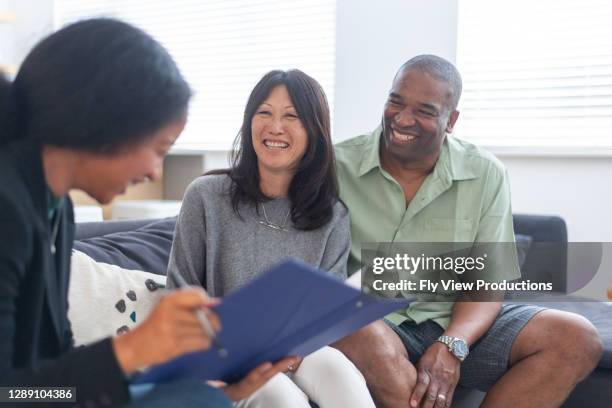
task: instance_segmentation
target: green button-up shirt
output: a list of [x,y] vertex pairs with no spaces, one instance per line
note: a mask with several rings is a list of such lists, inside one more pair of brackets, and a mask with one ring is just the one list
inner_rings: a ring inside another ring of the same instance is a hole
[[[505,168],[493,155],[469,143],[447,136],[433,171],[429,174],[408,206],[401,185],[381,167],[379,149],[382,128],[380,126],[373,132],[339,143],[335,148],[341,198],[350,211],[352,242],[348,265],[349,275],[361,268],[361,243],[388,242],[514,242],[509,184]],[[449,325],[454,296],[448,302],[414,302],[406,309],[392,314],[386,317],[397,325],[409,318],[418,323],[431,319],[445,328]],[[503,273],[507,280],[521,277],[515,253],[504,267]]]

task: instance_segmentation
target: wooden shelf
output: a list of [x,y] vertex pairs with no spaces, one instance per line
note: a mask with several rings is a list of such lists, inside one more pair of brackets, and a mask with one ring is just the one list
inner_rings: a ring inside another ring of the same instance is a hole
[[16,20],[16,14],[12,12],[0,12],[0,23],[3,23],[12,22]]

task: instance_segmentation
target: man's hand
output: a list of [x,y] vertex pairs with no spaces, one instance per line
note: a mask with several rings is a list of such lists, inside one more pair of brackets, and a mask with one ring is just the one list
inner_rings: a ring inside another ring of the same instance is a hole
[[433,345],[429,347],[420,359],[417,365],[417,382],[410,400],[410,406],[414,408],[418,407],[427,408],[443,408],[450,407],[452,400],[455,388],[459,380],[460,372],[460,361],[453,355],[449,352],[448,348],[445,344],[436,341]]
[[240,381],[236,383],[228,385],[224,383],[216,381],[209,382],[209,385],[220,387],[225,393],[229,399],[235,402],[247,398],[261,387],[276,374],[289,371],[290,367],[298,365],[302,360],[298,357],[287,357],[273,364],[269,363],[265,363],[252,370],[249,374]]

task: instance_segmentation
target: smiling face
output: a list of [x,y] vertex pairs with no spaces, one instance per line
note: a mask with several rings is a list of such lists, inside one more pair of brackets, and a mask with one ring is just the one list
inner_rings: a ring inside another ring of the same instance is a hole
[[81,189],[102,204],[107,204],[116,196],[124,193],[129,185],[143,182],[147,179],[156,181],[160,178],[164,157],[184,128],[186,121],[186,116],[162,128],[138,144],[126,147],[111,155],[107,155],[85,152],[81,153],[75,187]]
[[384,108],[383,119],[383,137],[381,141],[381,146],[383,153],[403,163],[426,160],[432,157],[437,158],[446,133],[451,133],[459,114],[452,106],[452,93],[450,85],[445,82],[436,79],[427,73],[417,69],[409,69],[398,73],[394,81]]
[[256,110],[251,122],[251,130],[253,147],[257,157],[260,177],[264,178],[267,174],[280,173],[293,175],[298,167],[308,145],[308,135],[299,117],[285,85],[277,85],[265,100]]

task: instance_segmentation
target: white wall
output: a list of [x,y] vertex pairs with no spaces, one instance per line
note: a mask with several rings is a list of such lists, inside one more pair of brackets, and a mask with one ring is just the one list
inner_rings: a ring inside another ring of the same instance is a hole
[[18,20],[16,26],[16,40],[14,52],[15,63],[20,64],[33,46],[42,38],[47,35],[53,30],[54,4],[53,0],[15,0],[15,10]]
[[[373,129],[379,122],[385,97],[396,69],[408,58],[421,53],[433,53],[454,61],[456,56],[457,0],[386,0],[380,3],[368,0],[337,0],[337,43],[334,140],[339,141]],[[567,221],[570,241],[612,241],[612,169],[612,158],[528,157],[500,156],[508,168],[512,184],[513,206],[515,212],[561,215]],[[52,22],[53,0],[0,0],[0,7],[12,9],[18,14],[19,21],[11,28],[3,31],[8,37],[0,37],[0,49],[18,63],[41,35],[51,30]],[[204,169],[227,166],[224,153],[206,154]]]
[[508,169],[511,181],[513,210],[517,212],[549,214],[562,216],[567,222],[569,241],[612,242],[612,157],[603,158],[553,157],[499,157]]
[[377,2],[369,0],[337,0],[336,78],[334,120],[334,141],[339,141],[374,129],[380,121],[384,102],[396,71],[403,62],[416,55],[425,53],[436,54],[452,61],[456,59],[457,0],[388,0]]
[[13,12],[16,16],[16,20],[8,24],[3,24],[0,28],[0,63],[5,63],[18,66],[29,51],[40,39],[52,31],[53,27],[53,0],[0,0],[0,11],[5,12]]
[[[0,64],[5,65],[14,65],[14,43],[15,23],[11,22],[0,22]],[[0,0],[0,13],[15,12],[15,0]]]

